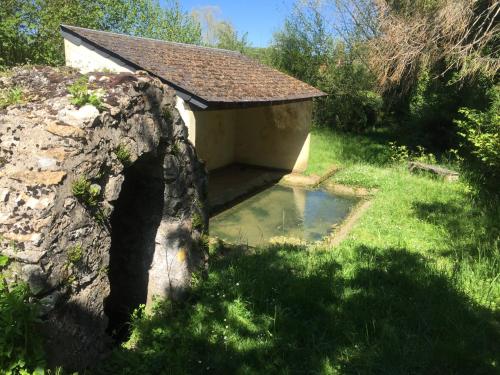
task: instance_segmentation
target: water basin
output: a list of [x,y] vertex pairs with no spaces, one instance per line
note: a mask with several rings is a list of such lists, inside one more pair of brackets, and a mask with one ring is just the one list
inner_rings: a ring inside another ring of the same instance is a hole
[[324,190],[309,190],[304,188],[275,185],[224,211],[210,219],[210,235],[218,237],[230,243],[247,244],[253,246],[265,244],[273,237],[281,236],[290,237],[306,241],[315,241],[320,240],[331,232],[333,225],[342,222],[346,217],[354,205],[358,202],[358,198],[334,195]]

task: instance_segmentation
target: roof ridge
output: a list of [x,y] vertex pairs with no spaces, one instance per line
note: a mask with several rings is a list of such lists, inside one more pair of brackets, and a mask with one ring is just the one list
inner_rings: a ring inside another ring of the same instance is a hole
[[168,44],[180,45],[181,46],[198,49],[204,49],[212,51],[216,51],[244,56],[241,52],[225,49],[215,47],[203,46],[195,44],[184,43],[152,38],[138,36],[115,32],[87,28],[64,24],[60,24],[61,27],[77,29],[84,30],[101,33],[116,35],[131,38],[147,40]]

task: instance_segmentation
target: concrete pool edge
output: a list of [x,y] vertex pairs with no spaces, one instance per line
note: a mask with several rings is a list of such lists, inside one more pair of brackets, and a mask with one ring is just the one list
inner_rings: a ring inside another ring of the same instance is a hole
[[378,189],[370,189],[359,187],[338,184],[331,181],[327,181],[321,184],[315,184],[314,186],[294,185],[280,181],[271,186],[297,187],[309,190],[316,190],[320,189],[332,194],[349,198],[355,198],[359,200],[352,208],[343,221],[340,223],[332,225],[332,232],[326,234],[321,240],[313,241],[309,241],[294,237],[280,236],[270,238],[266,244],[255,246],[239,243],[234,243],[215,236],[210,235],[210,239],[212,243],[217,243],[217,246],[225,251],[224,252],[236,250],[241,251],[250,251],[255,249],[282,245],[307,247],[305,246],[327,246],[331,248],[336,246],[348,237],[351,230],[372,204],[373,195],[378,192]]

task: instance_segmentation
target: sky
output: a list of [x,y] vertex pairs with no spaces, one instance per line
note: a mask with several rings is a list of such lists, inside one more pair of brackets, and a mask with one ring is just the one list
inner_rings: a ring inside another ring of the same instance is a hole
[[265,47],[269,45],[272,39],[273,33],[281,28],[286,17],[290,13],[294,0],[200,0],[179,0],[183,9],[189,12],[196,8],[207,6],[217,7],[220,19],[230,21],[238,32],[239,36],[248,31],[248,39],[252,46],[257,47]]

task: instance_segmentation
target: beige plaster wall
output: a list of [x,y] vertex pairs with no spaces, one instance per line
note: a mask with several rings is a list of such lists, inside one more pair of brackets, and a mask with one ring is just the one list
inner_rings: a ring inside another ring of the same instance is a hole
[[78,69],[83,73],[95,71],[101,71],[105,69],[115,72],[135,72],[135,69],[126,65],[122,65],[115,61],[109,56],[101,52],[96,50],[90,45],[83,42],[79,45],[77,45],[68,39],[64,39],[65,55],[65,61],[67,66],[73,67]]
[[176,95],[176,109],[178,110],[181,117],[185,124],[188,129],[188,138],[194,146],[196,143],[196,120],[193,112],[190,107],[188,103],[186,103],[183,99]]
[[235,159],[239,162],[249,164],[292,170],[297,173],[306,170],[309,154],[310,136],[309,136],[312,119],[312,100],[268,106],[243,109],[239,110],[237,118],[235,144]]
[[233,109],[197,111],[192,111],[190,107],[179,98],[177,104],[180,113],[189,130],[189,138],[195,145],[199,157],[205,161],[209,170],[216,169],[235,162],[291,170],[298,172],[304,171],[307,167],[310,139],[309,135],[312,118],[312,100],[285,104]]
[[238,112],[234,110],[222,110],[212,111],[197,111],[193,112],[196,120],[196,133],[195,146],[198,156],[205,161],[208,170],[216,169],[235,162],[235,136],[238,129],[237,124],[237,116]]

